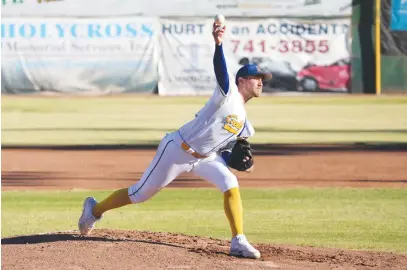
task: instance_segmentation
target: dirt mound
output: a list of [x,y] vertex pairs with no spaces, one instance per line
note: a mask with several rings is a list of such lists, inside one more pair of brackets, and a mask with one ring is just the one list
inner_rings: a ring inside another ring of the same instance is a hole
[[264,244],[254,245],[263,253],[260,260],[245,259],[228,256],[229,241],[209,238],[169,233],[109,230],[102,229],[93,231],[92,236],[82,237],[75,231],[26,236],[20,236],[2,239],[2,269],[77,269],[191,269],[406,269],[407,261],[407,256],[393,253],[360,251],[306,247],[300,247],[285,245],[268,245]]

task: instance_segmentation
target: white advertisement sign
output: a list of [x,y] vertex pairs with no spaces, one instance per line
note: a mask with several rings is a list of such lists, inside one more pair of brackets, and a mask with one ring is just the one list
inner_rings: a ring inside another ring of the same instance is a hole
[[352,0],[338,0],[334,1],[330,0],[209,0],[205,1],[189,0],[75,0],[2,0],[2,17],[65,17],[84,16],[99,17],[122,16],[175,16],[182,17],[187,16],[212,17],[216,14],[221,13],[226,16],[247,17],[297,16],[295,17],[312,16],[321,16],[325,17],[340,16],[350,16],[352,8],[351,6]]
[[[253,63],[273,73],[274,79],[265,84],[264,91],[286,90],[293,91],[348,91],[350,82],[349,46],[350,42],[350,19],[311,21],[276,19],[248,20],[227,20],[227,28],[223,48],[230,75],[234,76],[237,70],[244,64]],[[213,55],[215,47],[211,33],[212,29],[212,20],[197,21],[177,20],[167,20],[161,19],[162,31],[160,39],[160,46],[162,50],[162,56],[159,69],[160,74],[159,87],[159,93],[163,95],[202,94],[211,94],[216,84],[213,68]]]
[[158,42],[159,24],[158,19],[122,17],[124,18],[92,19],[3,19],[1,27],[2,41],[2,70],[3,90],[10,92],[50,91],[96,93],[131,92],[135,91],[150,92],[156,87],[158,79]]

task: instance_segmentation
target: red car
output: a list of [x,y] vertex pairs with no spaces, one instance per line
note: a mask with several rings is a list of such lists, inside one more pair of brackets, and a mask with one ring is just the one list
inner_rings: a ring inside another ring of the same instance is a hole
[[320,90],[343,91],[348,91],[350,88],[350,82],[351,74],[350,63],[348,59],[342,59],[329,65],[322,66],[314,65],[307,65],[301,70],[297,73],[297,78],[298,84],[297,89],[300,91],[316,91]]

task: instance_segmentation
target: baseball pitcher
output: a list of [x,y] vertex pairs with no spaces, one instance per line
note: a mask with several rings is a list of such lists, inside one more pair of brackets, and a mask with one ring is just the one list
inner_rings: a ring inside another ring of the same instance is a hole
[[232,236],[230,251],[230,255],[251,258],[260,258],[260,252],[249,243],[243,232],[242,204],[237,179],[229,168],[249,172],[253,169],[253,159],[249,142],[246,139],[254,135],[254,129],[246,117],[245,103],[254,97],[259,97],[262,91],[263,81],[271,79],[271,74],[261,72],[256,65],[245,65],[238,70],[234,80],[230,80],[222,46],[225,26],[220,27],[214,22],[212,34],[215,42],[215,50],[213,59],[214,71],[217,81],[214,92],[204,107],[196,114],[194,119],[184,125],[174,132],[165,135],[158,147],[155,157],[139,181],[128,188],[117,190],[101,202],[97,202],[93,197],[86,198],[78,224],[80,233],[87,236],[94,227],[95,223],[101,219],[106,211],[130,204],[140,203],[148,200],[182,173],[190,172],[216,185],[224,195],[224,209],[230,224]]

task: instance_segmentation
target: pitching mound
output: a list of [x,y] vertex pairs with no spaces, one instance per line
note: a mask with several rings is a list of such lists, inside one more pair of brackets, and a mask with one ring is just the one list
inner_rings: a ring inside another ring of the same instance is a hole
[[90,237],[81,237],[75,231],[26,236],[20,236],[2,239],[2,269],[77,269],[175,269],[403,269],[407,264],[407,255],[381,252],[372,252],[306,247],[300,247],[285,245],[255,245],[262,253],[262,259],[257,260],[237,258],[228,256],[229,241],[216,239],[167,233],[107,230],[95,230]]

